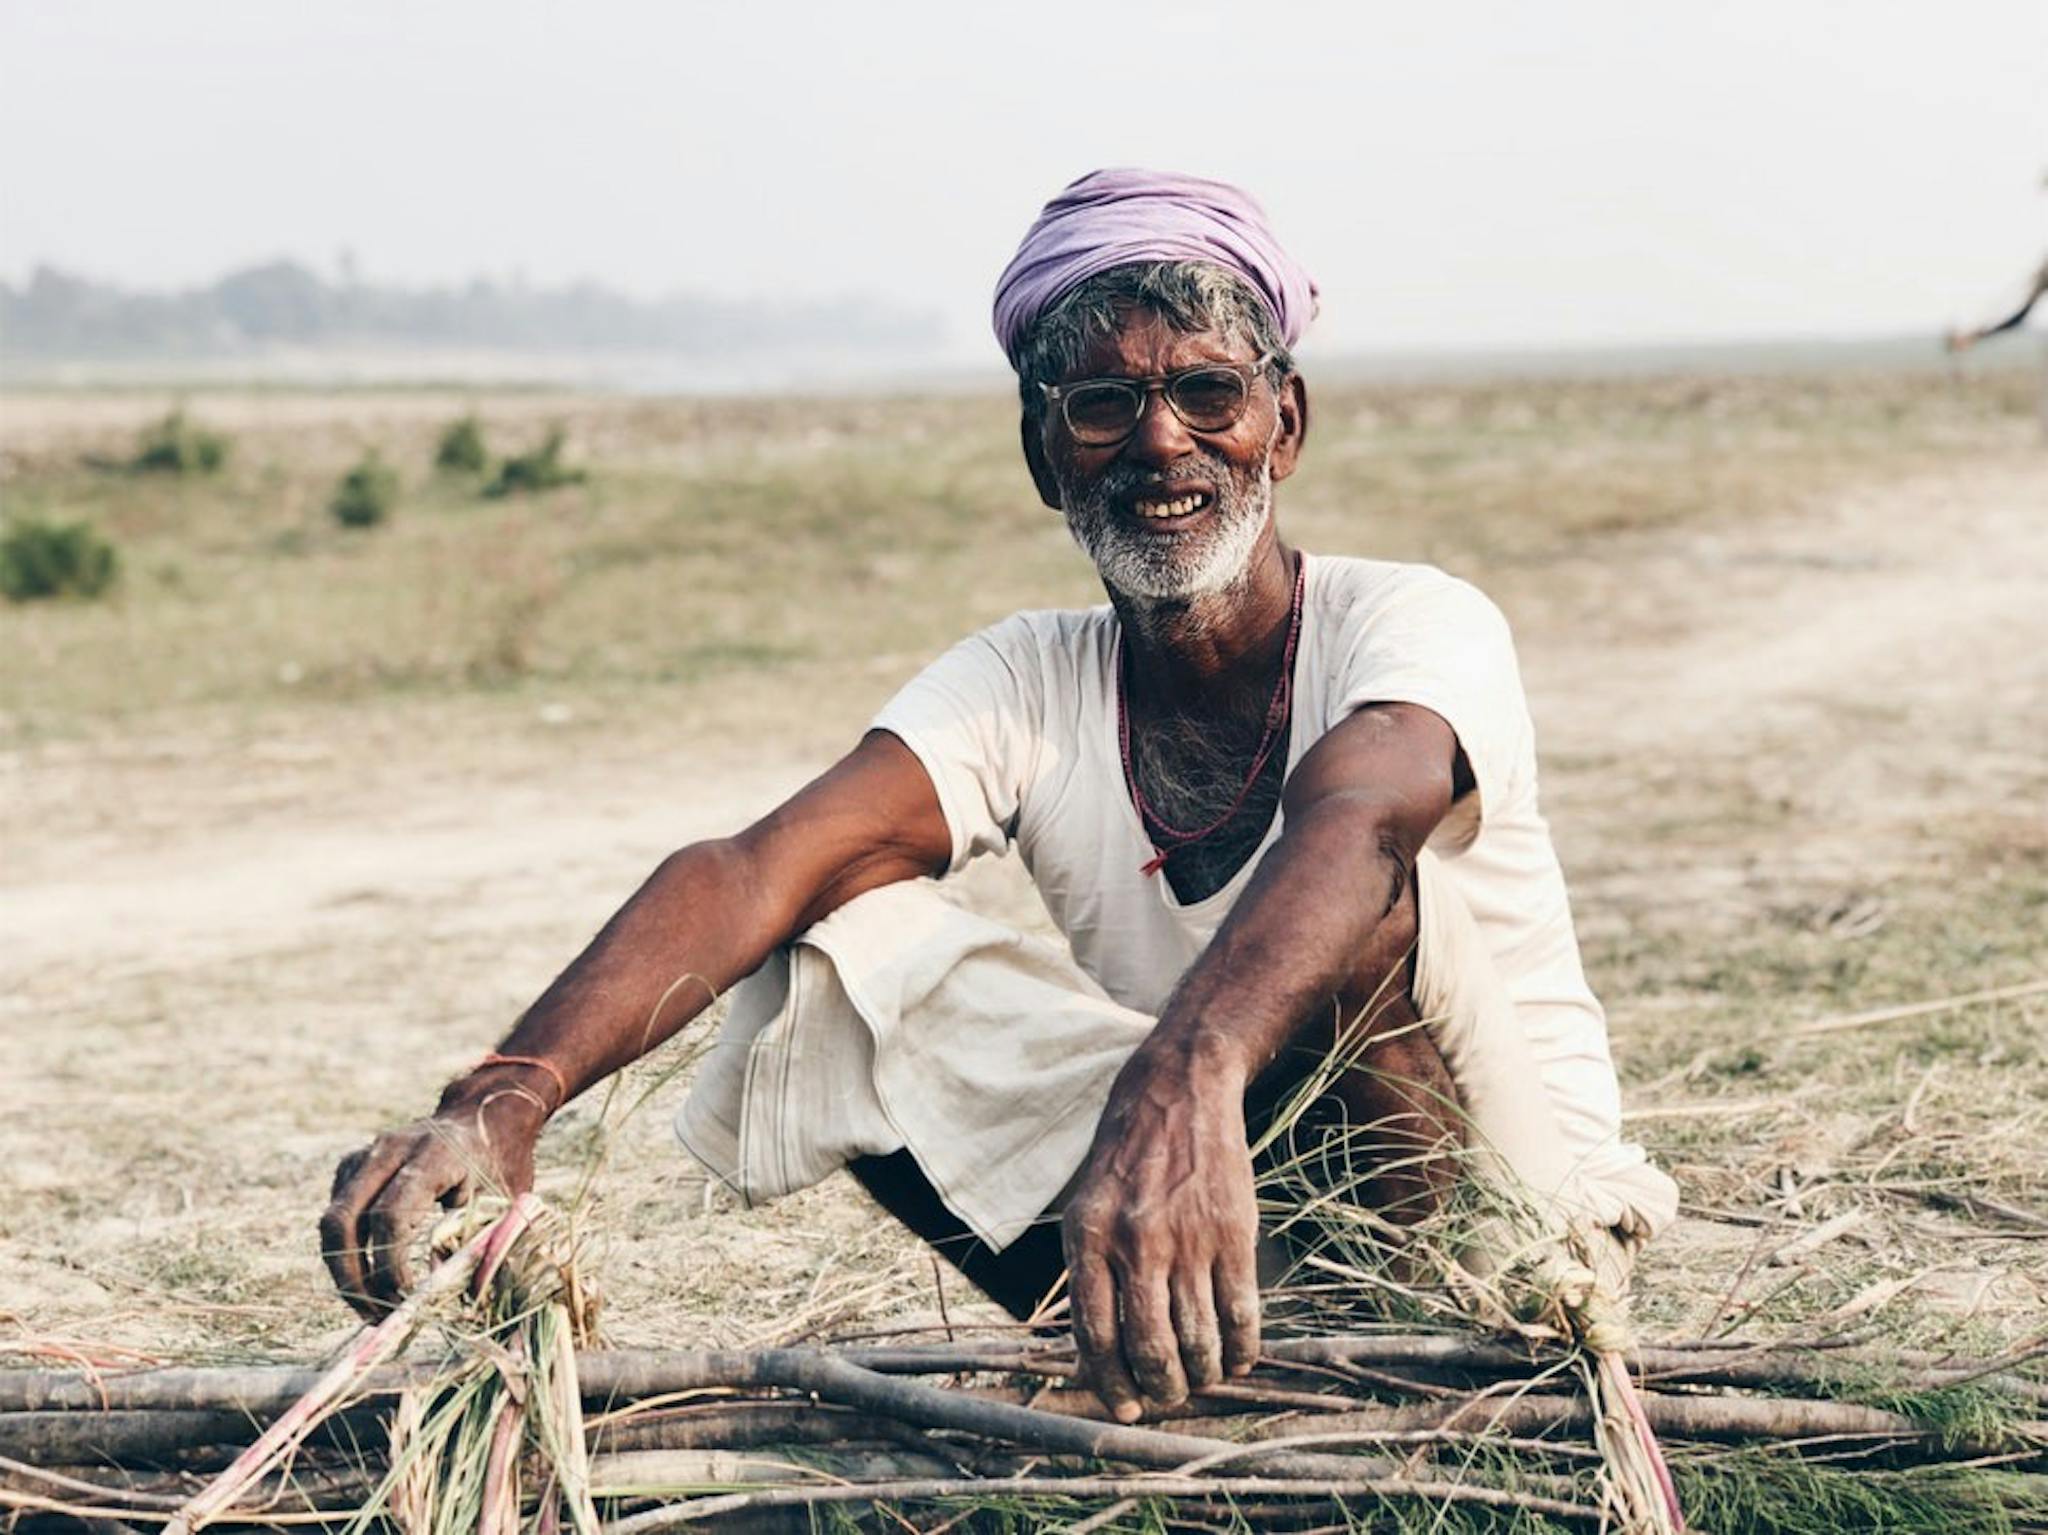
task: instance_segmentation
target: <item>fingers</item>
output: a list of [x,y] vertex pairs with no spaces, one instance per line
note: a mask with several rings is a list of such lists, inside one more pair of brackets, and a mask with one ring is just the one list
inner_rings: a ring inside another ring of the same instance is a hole
[[1094,1391],[1116,1422],[1130,1424],[1142,1414],[1138,1389],[1124,1363],[1118,1337],[1116,1292],[1107,1266],[1099,1258],[1084,1254],[1070,1256],[1071,1311],[1083,1380]]
[[354,1235],[352,1213],[337,1202],[330,1205],[319,1220],[319,1230],[322,1258],[340,1295],[355,1310],[367,1316],[372,1310],[366,1294],[360,1246]]
[[341,1199],[344,1191],[355,1179],[369,1155],[369,1148],[362,1148],[345,1155],[337,1166],[330,1192],[331,1200],[338,1203]]
[[340,1294],[358,1312],[371,1318],[395,1303],[411,1279],[404,1248],[438,1197],[466,1181],[457,1167],[450,1176],[439,1176],[429,1164],[442,1160],[433,1141],[412,1131],[385,1135],[367,1149],[350,1154],[337,1168],[332,1199],[319,1224],[323,1256]]
[[370,1287],[368,1243],[361,1223],[365,1211],[405,1160],[411,1148],[409,1141],[386,1135],[370,1147],[351,1154],[337,1168],[332,1199],[320,1222],[323,1255],[341,1296],[361,1314],[374,1317],[381,1308]]
[[422,1136],[411,1157],[396,1170],[364,1214],[361,1225],[367,1258],[366,1289],[374,1301],[394,1307],[413,1286],[411,1251],[417,1237],[445,1196],[468,1180],[463,1162],[439,1136]]
[[[546,1114],[524,1112],[524,1105],[537,1102],[531,1094],[499,1091],[473,1106],[462,1106],[382,1135],[369,1147],[344,1157],[336,1170],[331,1201],[320,1222],[323,1257],[340,1293],[359,1313],[372,1318],[396,1304],[413,1281],[408,1249],[437,1204],[452,1208],[465,1204],[480,1190],[516,1194],[532,1187],[533,1146]],[[483,1116],[495,1107],[497,1111],[487,1126]]]
[[366,1259],[366,1289],[375,1302],[394,1307],[411,1286],[413,1275],[408,1251],[411,1237],[435,1201],[432,1194],[424,1192],[416,1162],[398,1168],[363,1215],[361,1223]]
[[1252,1240],[1226,1243],[1213,1269],[1213,1294],[1220,1334],[1222,1368],[1230,1377],[1240,1377],[1250,1372],[1260,1352],[1260,1297],[1257,1277],[1256,1236]]
[[1187,1394],[1187,1377],[1182,1364],[1180,1345],[1175,1333],[1167,1283],[1163,1275],[1144,1280],[1128,1273],[1121,1275],[1123,1308],[1122,1351],[1128,1370],[1145,1399],[1162,1408],[1183,1402]]
[[1220,1383],[1224,1374],[1221,1340],[1210,1272],[1206,1269],[1177,1270],[1169,1284],[1172,1326],[1178,1341],[1180,1359],[1188,1389],[1195,1390]]

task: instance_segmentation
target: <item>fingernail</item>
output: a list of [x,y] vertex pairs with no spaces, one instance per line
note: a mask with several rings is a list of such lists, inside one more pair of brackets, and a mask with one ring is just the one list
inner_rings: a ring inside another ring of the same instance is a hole
[[1132,1402],[1125,1402],[1117,1405],[1114,1409],[1114,1415],[1119,1423],[1128,1425],[1136,1422],[1141,1416],[1141,1408],[1139,1404]]

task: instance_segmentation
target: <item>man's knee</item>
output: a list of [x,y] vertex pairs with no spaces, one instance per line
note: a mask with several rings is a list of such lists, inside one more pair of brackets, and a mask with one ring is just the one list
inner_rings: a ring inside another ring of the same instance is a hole
[[1413,998],[1416,946],[1419,933],[1419,906],[1412,872],[1376,925],[1331,1006],[1340,1039],[1394,1041],[1416,1033],[1417,1014]]
[[1373,932],[1336,992],[1315,1005],[1314,1016],[1305,1018],[1293,1042],[1271,1066],[1254,1089],[1251,1102],[1262,1109],[1276,1103],[1301,1081],[1332,1073],[1338,1078],[1361,1066],[1379,1074],[1415,1076],[1434,1090],[1448,1088],[1449,1074],[1436,1047],[1423,1028],[1413,999],[1414,953],[1418,928],[1418,909],[1412,876]]
[[1457,1142],[1457,1098],[1453,1076],[1413,997],[1420,909],[1412,872],[1383,918],[1338,1003],[1339,1031],[1335,1046],[1346,1066],[1332,1087],[1354,1121],[1376,1121],[1401,1126],[1417,1140]]

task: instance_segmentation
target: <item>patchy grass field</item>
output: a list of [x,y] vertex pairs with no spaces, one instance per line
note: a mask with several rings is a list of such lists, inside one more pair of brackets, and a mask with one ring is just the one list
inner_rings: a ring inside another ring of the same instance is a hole
[[[667,849],[755,814],[847,746],[888,691],[956,636],[1019,607],[1094,601],[1088,568],[1028,489],[1002,399],[673,403],[585,397],[277,394],[191,398],[190,418],[234,439],[218,474],[144,477],[109,468],[170,401],[122,394],[4,398],[4,516],[89,519],[119,543],[125,574],[111,599],[0,608],[0,1005],[11,1107],[0,1119],[0,1350],[126,1349],[189,1358],[307,1352],[347,1327],[316,1260],[314,1224],[334,1160],[380,1126],[428,1108],[443,1079],[486,1047]],[[1638,1131],[1683,1183],[1687,1218],[1644,1263],[1640,1310],[1650,1333],[1805,1332],[1861,1320],[1919,1346],[1996,1346],[2040,1328],[2048,1290],[2048,994],[1812,1033],[1829,1019],[2048,977],[2048,466],[2023,373],[1356,388],[1322,393],[1305,469],[1281,491],[1282,527],[1309,549],[1433,560],[1482,583],[1514,618],[1541,734],[1547,798]],[[665,1130],[675,1085],[616,1136],[595,1215],[613,1334],[624,1341],[753,1340],[935,1305],[931,1264],[843,1180],[767,1211],[710,1216]],[[536,447],[557,422],[586,483],[500,500],[430,468],[436,434],[474,403],[497,455]],[[404,479],[388,524],[345,530],[326,511],[337,480],[372,446]],[[568,1112],[544,1146],[545,1178],[562,1187],[601,1139],[595,1103]],[[1040,921],[1013,868],[973,871],[981,897]],[[976,1305],[949,1279],[954,1317]]]

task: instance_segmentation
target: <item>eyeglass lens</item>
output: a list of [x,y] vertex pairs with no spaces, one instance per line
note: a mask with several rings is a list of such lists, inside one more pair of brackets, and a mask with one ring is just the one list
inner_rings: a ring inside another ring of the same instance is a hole
[[[1222,431],[1237,422],[1249,399],[1248,383],[1239,371],[1221,367],[1188,370],[1167,380],[1163,389],[1174,411],[1191,430]],[[1134,431],[1148,394],[1139,384],[1103,379],[1073,388],[1064,398],[1067,426],[1083,442],[1117,441]]]

